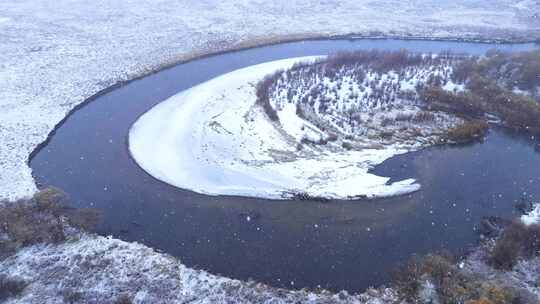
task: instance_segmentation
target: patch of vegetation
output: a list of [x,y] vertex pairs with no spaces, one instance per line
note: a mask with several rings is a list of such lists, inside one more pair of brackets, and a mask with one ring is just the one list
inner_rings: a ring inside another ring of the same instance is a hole
[[497,240],[490,254],[489,262],[496,268],[498,269],[511,270],[521,258],[530,258],[540,256],[540,225],[536,224],[528,226],[517,220],[511,223]]
[[292,199],[295,200],[315,201],[321,202],[325,202],[329,201],[329,199],[324,197],[316,196],[311,195],[305,192],[295,192],[293,193],[292,194]]
[[471,120],[463,122],[464,123],[448,130],[447,134],[447,138],[452,141],[458,143],[467,143],[484,137],[489,127],[485,121],[479,120]]
[[[324,59],[311,62],[298,63],[286,71],[279,70],[267,76],[257,84],[256,89],[257,104],[261,106],[272,121],[280,121],[276,110],[269,101],[273,91],[285,89],[285,85],[277,80],[286,80],[293,89],[287,91],[287,99],[291,100],[294,95],[301,91],[303,96],[297,105],[297,116],[305,117],[304,109],[299,104],[313,106],[316,99],[320,100],[318,112],[324,113],[330,109],[329,105],[335,103],[337,95],[343,84],[340,80],[346,69],[353,81],[359,83],[361,92],[351,93],[348,97],[351,102],[355,102],[359,98],[368,98],[378,103],[385,104],[397,98],[387,91],[398,91],[397,85],[390,85],[386,83],[381,86],[377,84],[381,78],[368,81],[365,76],[367,71],[380,74],[392,71],[399,71],[401,79],[406,77],[406,68],[429,67],[454,60],[455,56],[449,53],[442,53],[437,56],[424,55],[410,52],[406,50],[392,51],[370,50],[372,51],[360,50],[352,52],[341,52],[331,55]],[[309,79],[318,79],[325,77],[337,83],[337,86],[329,90],[320,85],[311,85]],[[366,93],[365,87],[370,87],[371,94]],[[354,116],[352,111],[349,120],[353,120]]]
[[13,297],[19,296],[23,291],[26,288],[27,284],[25,281],[18,279],[9,277],[5,275],[0,275],[0,301],[3,301]]
[[443,255],[431,254],[421,258],[415,258],[396,272],[395,279],[396,286],[401,297],[406,300],[412,303],[425,303],[426,299],[422,299],[421,294],[426,282],[433,284],[436,292],[436,296],[441,304],[467,303],[471,304],[486,303],[501,304],[514,303],[520,298],[515,291],[496,282],[486,280],[464,272],[455,266],[455,262],[450,257]]
[[276,111],[272,106],[269,98],[270,90],[272,86],[280,76],[284,72],[280,70],[272,74],[268,75],[261,81],[257,84],[256,88],[257,104],[261,106],[271,121],[279,121],[279,117]]
[[415,122],[431,122],[435,120],[435,116],[432,112],[426,111],[420,111],[413,116],[412,119]]
[[347,150],[351,150],[353,149],[353,145],[349,142],[344,142],[346,141],[342,142],[342,147]]
[[122,294],[124,295],[120,295],[114,302],[114,304],[132,304],[133,302],[132,297],[126,294]]
[[469,118],[480,118],[484,112],[483,106],[479,103],[479,99],[469,92],[462,92],[454,93],[443,89],[439,87],[428,87],[420,90],[419,93],[420,99],[425,102],[429,109],[433,111],[441,111],[454,114],[459,114]]
[[74,228],[89,231],[93,230],[96,226],[99,220],[100,215],[97,211],[89,209],[76,209],[67,207],[67,196],[60,190],[53,188],[48,188],[35,194],[31,199],[12,202],[0,202],[0,258],[8,256],[14,253],[19,248],[39,243],[58,243],[66,240],[66,228]]
[[[281,70],[266,77],[257,85],[257,100],[271,120],[279,121],[277,111],[281,105],[272,105],[270,100],[275,92],[279,102],[296,102],[297,115],[323,129],[325,118],[340,127],[332,132],[344,127],[363,132],[362,128],[373,122],[366,115],[390,111],[404,105],[395,100],[408,100],[426,109],[415,114],[401,113],[393,118],[387,117],[380,120],[380,126],[371,126],[372,130],[399,128],[401,122],[427,123],[435,120],[434,110],[456,115],[465,119],[466,123],[451,130],[447,136],[453,141],[464,143],[481,138],[487,129],[484,121],[487,114],[497,116],[507,127],[540,136],[540,51],[535,51],[510,54],[492,50],[483,57],[472,57],[445,52],[435,55],[425,55],[404,51],[363,51],[341,52],[311,63],[300,63],[285,71]],[[401,88],[401,84],[414,79],[418,81],[416,88],[407,90]],[[444,87],[449,82],[461,85],[464,90],[456,88],[452,91]]]
[[502,120],[507,127],[537,135],[540,133],[540,51],[525,52],[516,54],[508,54],[495,51],[491,51],[483,59],[473,58],[464,60],[454,68],[453,78],[456,82],[465,84],[467,91],[463,92],[450,92],[436,86],[432,86],[422,89],[420,93],[421,100],[425,101],[431,109],[449,112],[468,117],[479,118],[487,113],[494,114]]
[[62,292],[62,296],[64,303],[72,304],[79,303],[83,297],[83,295],[81,292],[71,289],[67,289]]

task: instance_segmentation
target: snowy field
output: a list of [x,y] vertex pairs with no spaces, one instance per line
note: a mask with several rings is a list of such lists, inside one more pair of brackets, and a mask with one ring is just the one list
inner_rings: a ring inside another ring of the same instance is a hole
[[21,1],[0,1],[0,148],[0,198],[14,199],[32,194],[36,189],[27,161],[30,153],[41,143],[70,110],[94,94],[116,83],[146,74],[167,65],[204,54],[276,41],[308,37],[352,34],[403,37],[533,40],[540,37],[540,4],[534,0],[514,1],[507,0],[451,1],[402,1],[394,0],[372,1],[363,0],[335,1],[207,1],[68,1],[25,0]]
[[129,296],[134,303],[156,304],[181,303],[203,304],[224,303],[266,303],[270,304],[293,303],[378,304],[395,303],[396,295],[391,289],[371,290],[361,295],[350,295],[344,291],[336,295],[328,292],[318,293],[303,290],[295,291],[273,288],[266,285],[229,279],[186,267],[173,257],[159,253],[143,245],[97,236],[80,235],[63,244],[46,246],[42,245],[33,246],[22,250],[12,257],[0,262],[1,273],[12,278],[22,279],[30,283],[20,297],[9,299],[2,303],[16,304],[98,303],[102,304],[125,303],[116,301],[122,296]]
[[143,169],[158,179],[181,188],[212,195],[235,195],[282,199],[290,198],[291,194],[300,193],[316,197],[344,199],[363,197],[379,197],[403,194],[418,190],[420,186],[411,179],[400,181],[387,185],[389,178],[381,177],[368,173],[369,169],[394,155],[409,151],[399,145],[388,145],[381,148],[365,148],[358,150],[331,151],[327,148],[320,151],[306,147],[297,152],[298,143],[294,137],[303,129],[317,131],[317,128],[294,114],[294,104],[292,111],[279,111],[281,123],[271,122],[261,107],[256,105],[256,92],[254,84],[277,70],[290,68],[294,63],[311,61],[315,58],[295,58],[256,65],[228,73],[180,93],[159,104],[142,116],[133,126],[129,135],[129,148],[134,158]]

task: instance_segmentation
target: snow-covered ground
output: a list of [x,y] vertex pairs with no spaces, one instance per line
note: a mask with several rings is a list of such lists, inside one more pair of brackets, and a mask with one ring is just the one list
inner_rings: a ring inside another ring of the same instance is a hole
[[534,40],[540,37],[539,3],[534,1],[487,0],[471,1],[400,0],[294,1],[217,1],[213,0],[193,1],[134,1],[100,1],[62,0],[57,1],[37,0],[7,1],[0,1],[0,182],[0,198],[12,199],[31,195],[36,189],[27,160],[29,155],[47,136],[69,111],[92,95],[118,82],[131,79],[172,63],[192,58],[199,55],[274,41],[307,37],[351,34],[396,36],[419,36],[431,38],[516,39]]
[[418,190],[420,186],[410,179],[388,184],[389,178],[381,177],[368,173],[369,169],[390,157],[409,150],[397,144],[356,150],[331,151],[327,149],[320,151],[306,147],[298,151],[298,141],[293,137],[302,129],[310,129],[310,123],[294,115],[294,104],[292,113],[280,111],[281,123],[271,122],[261,107],[256,105],[256,92],[255,85],[267,75],[281,69],[287,69],[297,62],[313,60],[313,57],[275,61],[244,68],[218,77],[180,93],[159,104],[139,118],[131,129],[129,136],[129,148],[134,158],[141,167],[156,178],[178,187],[213,195],[236,195],[275,198],[288,198],[293,192],[318,197],[347,199],[362,196],[375,197],[396,195]]
[[538,204],[535,204],[533,210],[521,216],[521,220],[527,225],[538,224],[540,224],[540,203],[536,203]]
[[83,234],[59,245],[36,245],[22,250],[12,257],[0,262],[1,274],[10,278],[23,280],[29,284],[20,296],[8,299],[5,303],[13,304],[100,303],[115,303],[122,296],[127,296],[135,303],[161,304],[178,303],[208,304],[215,303],[347,303],[380,304],[395,303],[396,295],[391,289],[371,290],[361,295],[350,295],[345,292],[334,294],[328,292],[320,293],[278,289],[260,284],[229,279],[186,267],[173,257],[157,252],[143,245],[97,236],[92,236]]

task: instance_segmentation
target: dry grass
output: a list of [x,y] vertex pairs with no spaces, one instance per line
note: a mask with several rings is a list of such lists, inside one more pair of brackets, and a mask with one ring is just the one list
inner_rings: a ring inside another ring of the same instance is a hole
[[455,266],[455,261],[444,255],[431,254],[421,258],[415,258],[397,272],[395,278],[396,286],[402,298],[412,303],[421,303],[419,296],[423,282],[428,280],[435,285],[437,294],[442,304],[467,303],[476,304],[481,303],[504,304],[512,303],[518,299],[514,291],[495,282],[490,281],[477,277],[465,273]]
[[462,143],[468,143],[480,139],[484,137],[487,131],[489,126],[485,121],[479,120],[469,120],[460,125],[450,129],[447,133],[447,138],[453,142]]
[[67,196],[60,190],[53,188],[48,188],[39,192],[32,198],[28,200],[21,200],[14,202],[2,202],[0,205],[0,235],[5,235],[0,240],[0,258],[8,256],[15,252],[19,248],[38,243],[59,243],[66,239],[66,229],[68,226],[88,231],[92,231],[99,222],[100,214],[96,210],[86,209],[76,209],[67,207]]
[[540,256],[540,225],[532,225],[526,226],[520,221],[516,220],[510,224],[496,241],[496,243],[490,254],[490,262],[495,268],[500,269],[509,270],[522,258],[531,258],[536,256]]

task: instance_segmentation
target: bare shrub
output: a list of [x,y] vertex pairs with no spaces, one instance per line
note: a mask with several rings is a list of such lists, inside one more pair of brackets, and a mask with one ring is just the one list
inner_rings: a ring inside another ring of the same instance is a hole
[[79,302],[83,296],[81,292],[71,289],[67,289],[63,291],[62,292],[62,297],[64,302],[70,304],[80,303]]
[[2,202],[0,209],[0,235],[5,236],[0,239],[0,258],[8,256],[14,253],[19,248],[32,245],[38,243],[58,243],[66,240],[65,225],[68,223],[72,226],[83,230],[88,229],[93,229],[99,220],[99,212],[89,209],[76,209],[66,207],[66,195],[58,189],[52,189],[48,188],[39,192],[32,198],[28,200],[21,200],[14,202]]
[[71,225],[82,229],[86,231],[94,231],[96,228],[102,216],[101,212],[95,209],[87,208],[82,208],[80,209],[75,209],[68,213],[68,220]]
[[519,243],[513,240],[506,238],[499,240],[491,253],[490,262],[495,268],[508,270],[512,269],[517,262],[520,254]]
[[478,98],[469,92],[465,92],[453,93],[437,87],[429,87],[424,89],[419,90],[420,99],[424,101],[432,110],[437,110],[451,113],[455,113],[471,117],[480,117],[484,112],[484,107],[482,104],[482,99]]
[[469,120],[460,125],[450,129],[447,133],[447,137],[452,141],[459,143],[467,143],[482,138],[486,133],[489,126],[485,121],[479,120]]
[[394,136],[394,132],[392,131],[382,131],[379,135],[381,139],[385,140],[389,140],[390,139]]
[[395,120],[389,117],[385,117],[381,120],[380,125],[382,127],[387,127],[385,126],[393,125],[395,121]]
[[257,99],[256,103],[260,105],[264,110],[268,117],[273,121],[280,121],[276,111],[272,106],[269,99],[270,90],[272,86],[283,72],[283,71],[279,70],[272,74],[268,75],[261,81],[257,83],[256,90],[256,95]]
[[352,150],[353,148],[352,144],[349,142],[343,142],[342,145],[343,148],[347,150]]
[[457,268],[452,258],[446,255],[430,254],[422,258],[414,258],[407,264],[396,272],[395,279],[396,286],[402,298],[414,303],[418,303],[419,297],[419,293],[422,287],[422,283],[428,280],[435,285],[437,294],[442,304],[465,303],[485,303],[502,304],[511,303],[518,298],[514,291],[495,282],[484,280],[466,273]]
[[20,295],[26,287],[27,283],[22,280],[8,277],[2,274],[0,277],[0,301]]
[[34,195],[33,200],[35,201],[36,205],[40,211],[57,211],[62,207],[66,205],[67,200],[67,196],[64,192],[57,188],[53,187],[49,187],[40,191]]
[[464,303],[467,304],[496,304],[491,301],[485,298],[480,298],[482,299],[474,300],[470,300]]
[[26,246],[41,242],[47,242],[56,243],[64,240],[65,236],[60,218],[55,215],[58,209],[49,209],[45,211],[40,210],[36,205],[29,202],[21,201],[9,204],[5,204],[0,209],[0,222],[3,223],[0,231],[8,237],[0,243],[0,256],[4,257],[11,254],[15,250],[20,247]]
[[124,295],[120,295],[114,302],[114,304],[132,304],[133,302],[132,297],[126,294],[122,294]]
[[398,51],[384,51],[373,49],[375,50],[367,51],[363,50],[351,52],[342,52],[329,56],[327,60],[327,65],[333,68],[341,67],[347,65],[363,65],[373,69],[379,72],[385,72],[393,69],[397,70],[409,66],[415,66],[424,63],[425,61],[421,54],[413,53],[403,49]]
[[398,113],[395,118],[395,121],[402,122],[407,121],[411,121],[413,117],[413,115],[412,114]]
[[412,120],[416,122],[431,122],[435,120],[435,116],[432,112],[426,111],[420,111],[415,114]]
[[520,258],[530,258],[536,256],[540,256],[540,225],[530,225],[528,226],[517,220],[511,223],[497,240],[495,245],[491,252],[489,261],[495,268],[508,270],[513,268]]

